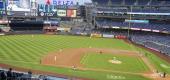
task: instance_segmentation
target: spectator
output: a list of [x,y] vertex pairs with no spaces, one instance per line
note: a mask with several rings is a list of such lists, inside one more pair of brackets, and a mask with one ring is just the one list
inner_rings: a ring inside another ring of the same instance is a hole
[[30,71],[28,71],[28,80],[31,80],[32,74],[32,72]]
[[13,77],[12,68],[9,68],[8,72],[7,73],[7,77],[8,79],[6,80],[12,80]]
[[7,80],[7,75],[5,71],[2,71],[0,74],[0,80]]

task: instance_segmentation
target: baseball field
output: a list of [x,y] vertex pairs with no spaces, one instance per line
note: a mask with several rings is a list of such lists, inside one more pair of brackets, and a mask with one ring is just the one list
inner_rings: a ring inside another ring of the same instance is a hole
[[53,35],[11,35],[7,36],[0,36],[0,64],[6,64],[21,68],[24,68],[28,70],[37,70],[51,72],[58,74],[62,74],[65,75],[85,78],[89,79],[102,80],[170,80],[169,76],[163,79],[159,77],[156,73],[156,71],[163,72],[170,74],[170,63],[160,58],[151,52],[148,51],[125,42],[125,41],[117,39],[95,38],[76,36]]

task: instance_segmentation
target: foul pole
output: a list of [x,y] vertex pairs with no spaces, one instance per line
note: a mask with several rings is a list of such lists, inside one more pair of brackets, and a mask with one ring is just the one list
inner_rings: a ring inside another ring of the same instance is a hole
[[[129,22],[128,31],[128,39],[130,36],[130,34],[131,22]],[[129,20],[132,20],[132,15],[130,13],[129,18]],[[132,14],[132,10],[133,6],[130,6],[130,11]]]

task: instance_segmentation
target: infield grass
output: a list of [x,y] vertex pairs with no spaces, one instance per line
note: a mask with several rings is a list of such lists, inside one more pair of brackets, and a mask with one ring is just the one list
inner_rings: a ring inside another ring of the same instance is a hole
[[[103,54],[93,53],[89,53],[85,55],[84,59],[81,59],[84,61],[81,61],[84,66],[88,68],[100,69],[109,70],[115,71],[126,72],[133,72],[131,73],[135,72],[133,73],[140,72],[145,72],[149,70],[147,66],[145,64],[140,58],[140,57],[135,56],[123,55],[119,55],[119,53],[115,54]],[[118,60],[122,62],[121,64],[114,64],[110,62],[109,61],[109,60],[113,60],[114,58],[115,56],[117,61]]]

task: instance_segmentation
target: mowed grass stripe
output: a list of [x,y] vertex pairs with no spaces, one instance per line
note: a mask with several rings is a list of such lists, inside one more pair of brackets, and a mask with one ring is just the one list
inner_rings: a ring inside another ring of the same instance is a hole
[[[29,44],[27,41],[25,41],[20,43],[25,45],[26,46],[22,46],[32,55],[34,55],[34,56],[37,60],[37,57],[40,57],[44,51],[41,49],[33,46],[33,45],[37,45],[30,42]],[[40,54],[41,54],[41,55],[40,56]]]
[[[34,55],[36,55],[39,56],[39,54],[36,53],[44,53],[44,49],[42,49],[39,46],[38,47],[36,42],[30,41],[29,39],[25,39],[20,41],[20,44],[24,44],[24,46],[26,48],[28,47],[28,49],[29,49],[34,52],[32,54],[35,53]],[[16,36],[21,38],[22,36]],[[30,54],[31,54],[31,53]]]
[[[68,48],[72,47],[72,43],[70,42],[65,42],[64,40],[60,40],[60,38],[56,37],[52,38],[48,39],[50,40],[47,40],[39,39],[48,46],[49,46],[49,49],[53,51],[54,50],[64,48]],[[59,40],[58,41],[58,39],[59,39]],[[71,43],[71,44],[70,45],[70,43]]]
[[34,45],[36,48],[37,46],[37,50],[38,48],[44,51],[41,52],[49,52],[49,45],[45,44],[43,43],[45,42],[39,41],[34,40],[36,41],[31,40],[33,41],[29,40],[29,44]]
[[[8,42],[6,42],[6,46],[10,47],[8,48],[14,51],[12,52],[14,53],[18,53],[14,55],[18,55],[18,58],[21,58],[25,61],[29,61],[30,60],[28,56],[26,56],[24,52],[26,52],[16,44],[18,43],[16,42],[15,42],[11,39],[4,39]],[[13,46],[13,47],[12,48],[12,46]]]
[[[18,38],[12,38],[12,39],[10,39],[10,41],[14,41],[12,43],[14,42],[15,44],[17,44],[17,46],[19,46],[20,48],[18,49],[23,50],[21,52],[24,52],[22,53],[23,56],[28,56],[29,54],[30,58],[32,58],[32,59],[29,60],[34,60],[37,59],[37,56],[36,56],[30,53],[28,50],[28,49],[25,48],[25,46],[27,46],[27,45],[22,44],[23,41],[16,41]],[[23,55],[24,53],[25,55]],[[38,49],[38,50],[40,50]],[[33,58],[33,57],[35,57]],[[18,37],[18,36],[17,36]],[[9,39],[8,39],[9,40]],[[22,45],[21,44],[22,44]],[[34,52],[34,51],[33,51]]]
[[30,60],[37,60],[37,56],[32,53],[34,51],[30,51],[25,44],[20,43],[22,42],[19,43],[15,40],[11,41],[14,42],[17,46],[20,51],[24,53],[25,56],[30,57]]
[[[4,47],[0,48],[0,58],[2,59],[6,59],[10,56],[6,55],[6,53],[3,48]],[[0,45],[3,45],[1,42]]]
[[[49,47],[46,48],[48,48],[48,52],[51,51],[56,51],[58,49],[63,48],[67,48],[65,47],[69,45],[64,45],[62,44],[66,44],[64,40],[58,40],[61,39],[56,36],[50,37],[46,37],[47,36],[43,37],[40,37],[42,38],[38,39],[41,43],[42,41],[42,44],[46,43],[44,44]],[[49,39],[47,40],[46,38],[47,38]]]
[[48,46],[52,46],[53,48],[52,47],[53,50],[57,48],[61,48],[59,47],[64,48],[70,48],[71,45],[69,43],[71,42],[66,41],[63,39],[56,36],[52,36],[54,37],[49,38],[49,40],[45,41],[47,40],[41,40],[45,43],[50,45]]
[[15,42],[11,40],[9,42],[8,40],[9,46],[11,46],[10,45],[15,47],[10,47],[11,50],[12,48],[15,54],[16,53],[17,56],[18,54],[18,57],[23,59],[25,61],[29,61],[30,60],[28,56],[26,56],[26,51],[23,50],[25,49],[21,49],[23,48],[18,45],[17,46],[17,42]]
[[[6,58],[9,57],[5,54],[6,52],[2,49],[4,48],[0,48],[0,58]],[[0,45],[4,45],[1,43],[0,43]],[[1,42],[1,39],[0,41]]]
[[[4,55],[0,57],[3,58],[7,59],[11,57],[15,57],[12,55],[11,56],[11,51],[8,51],[6,47],[5,46],[1,46],[1,54]],[[9,53],[10,53],[10,54],[9,55]]]
[[13,50],[11,50],[9,46],[8,46],[6,42],[3,42],[6,40],[3,40],[5,39],[1,40],[2,46],[1,45],[2,50],[4,53],[2,54],[6,55],[7,59],[12,59],[17,60],[21,58],[18,58],[18,56],[14,54]]
[[[30,49],[32,53],[31,54],[33,54],[38,57],[40,58],[40,56],[41,56],[49,50],[45,47],[49,47],[47,46],[42,46],[43,42],[38,42],[34,40],[25,40],[21,43],[24,44],[26,45],[24,46],[29,46],[29,50]],[[41,45],[40,46],[40,44],[41,44]],[[32,52],[32,51],[33,51],[34,52]]]
[[2,41],[0,42],[4,45],[1,45],[1,47],[5,53],[4,54],[6,55],[7,59],[12,60],[10,59],[15,60],[25,60],[23,59],[20,57],[18,57],[20,56],[16,54],[14,50],[10,48],[9,44],[5,41],[6,42]]
[[[28,43],[29,47],[31,47],[33,51],[34,50],[34,51],[38,51],[37,55],[42,56],[45,52],[48,52],[52,50],[56,50],[58,46],[59,47],[58,45],[57,46],[55,45],[55,42],[54,43],[52,43],[50,41],[43,41],[42,39],[39,39],[38,41],[37,40],[33,40],[31,41],[31,40],[27,40],[22,43],[27,45]],[[30,45],[34,45],[34,46],[30,46]],[[40,43],[40,44],[37,44],[37,43]],[[44,51],[44,49],[47,49]],[[42,40],[41,42],[40,40]],[[49,43],[46,43],[49,42]],[[50,49],[49,46],[50,46]],[[35,46],[35,45],[37,45]],[[48,44],[48,45],[47,44]],[[61,45],[60,46],[61,46]],[[56,47],[55,47],[56,46]]]
[[37,52],[38,54],[37,55],[45,54],[44,53],[44,52],[48,51],[44,49],[40,49],[43,47],[39,46],[38,46],[37,42],[27,41],[23,42],[24,45],[25,43],[25,45],[30,47],[31,50],[32,48],[32,50]]
[[60,45],[56,46],[56,43],[51,41],[46,40],[48,41],[46,41],[42,40],[41,43],[43,43],[38,45],[40,45],[44,48],[48,49],[47,50],[47,52],[57,49],[59,46]]

